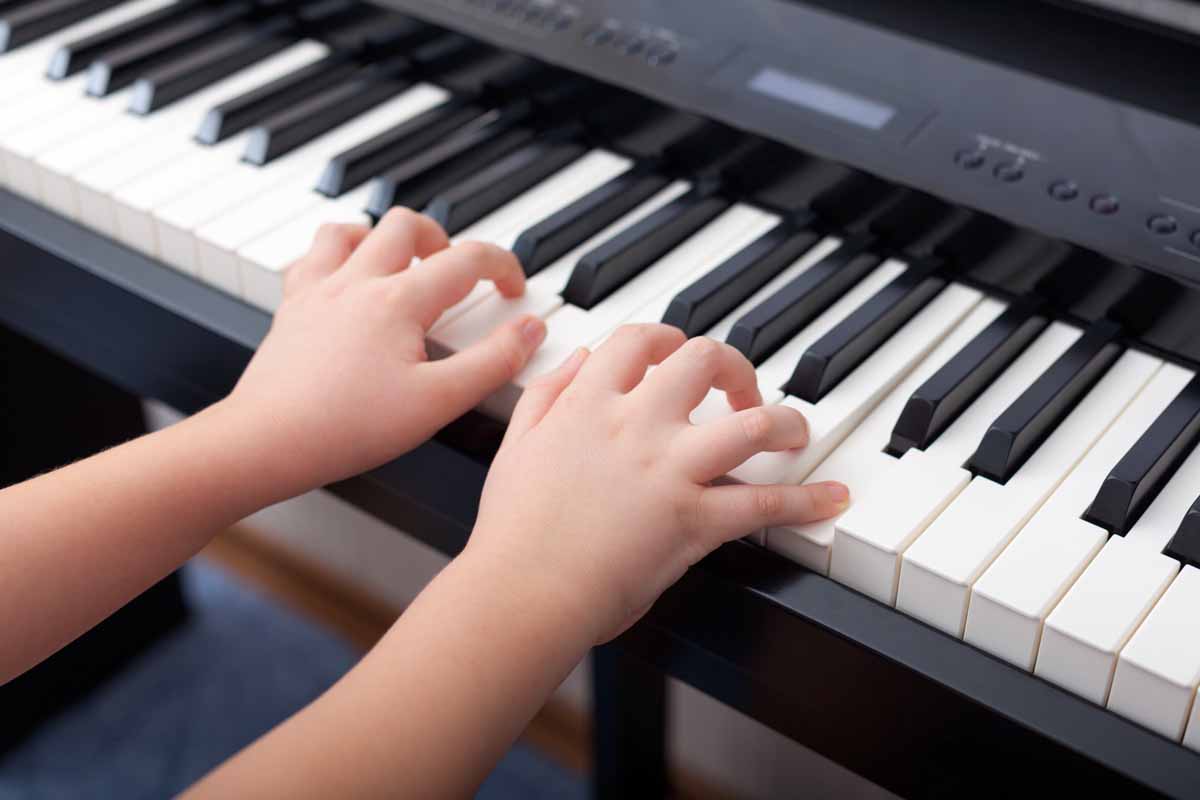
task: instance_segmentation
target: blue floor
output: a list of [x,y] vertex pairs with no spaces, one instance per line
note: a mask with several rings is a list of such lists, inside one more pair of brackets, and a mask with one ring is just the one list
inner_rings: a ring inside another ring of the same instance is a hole
[[[132,799],[170,797],[198,779],[213,767],[320,694],[355,662],[355,653],[335,637],[246,588],[212,567],[195,562],[185,570],[185,589],[194,612],[192,619],[77,707],[47,723],[24,745],[0,761],[0,800],[79,797]],[[485,800],[516,798],[584,798],[587,793],[584,779],[523,746],[517,746],[504,759],[477,795]]]

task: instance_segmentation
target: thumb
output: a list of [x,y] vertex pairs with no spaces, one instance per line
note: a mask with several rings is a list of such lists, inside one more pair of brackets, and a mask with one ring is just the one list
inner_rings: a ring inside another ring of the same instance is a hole
[[570,357],[554,370],[532,382],[524,391],[511,416],[505,438],[505,442],[518,438],[537,425],[546,415],[562,393],[572,382],[589,354],[587,348],[578,348]]
[[500,326],[487,337],[455,355],[429,363],[427,367],[435,376],[435,382],[442,387],[441,397],[447,405],[445,411],[448,417],[456,417],[471,409],[509,382],[522,370],[546,336],[546,325],[539,317],[525,315]]

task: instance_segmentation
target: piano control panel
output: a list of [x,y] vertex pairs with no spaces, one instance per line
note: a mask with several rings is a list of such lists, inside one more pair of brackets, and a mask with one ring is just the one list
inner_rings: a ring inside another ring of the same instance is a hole
[[768,0],[698,5],[690,0],[574,0],[570,3],[511,0],[378,0],[382,4],[460,30],[810,152],[921,190],[1200,287],[1200,124],[1088,91],[806,5]]

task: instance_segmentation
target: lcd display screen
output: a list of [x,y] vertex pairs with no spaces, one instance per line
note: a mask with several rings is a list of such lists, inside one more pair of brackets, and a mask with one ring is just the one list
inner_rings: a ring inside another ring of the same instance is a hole
[[754,92],[844,121],[870,130],[880,130],[896,115],[897,109],[885,103],[834,87],[825,83],[767,66],[758,71],[750,80],[748,86]]

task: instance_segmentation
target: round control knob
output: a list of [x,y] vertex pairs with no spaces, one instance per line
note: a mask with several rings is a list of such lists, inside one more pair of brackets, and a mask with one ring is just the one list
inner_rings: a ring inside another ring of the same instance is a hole
[[1098,214],[1105,215],[1105,216],[1114,214],[1119,211],[1120,205],[1118,198],[1109,194],[1099,194],[1092,197],[1090,204],[1091,210]]
[[1151,216],[1147,221],[1147,227],[1152,232],[1159,235],[1170,235],[1175,233],[1178,227],[1177,222],[1173,216],[1159,214]]
[[1048,188],[1048,193],[1055,199],[1064,202],[1073,200],[1077,197],[1079,192],[1078,187],[1074,182],[1067,180],[1058,180],[1050,184]]
[[1005,162],[996,166],[993,172],[994,176],[999,180],[1010,183],[1018,181],[1022,179],[1024,175],[1022,168],[1014,162]]
[[956,153],[955,158],[956,163],[964,169],[973,170],[980,168],[985,163],[985,157],[982,151],[976,150],[961,150]]

